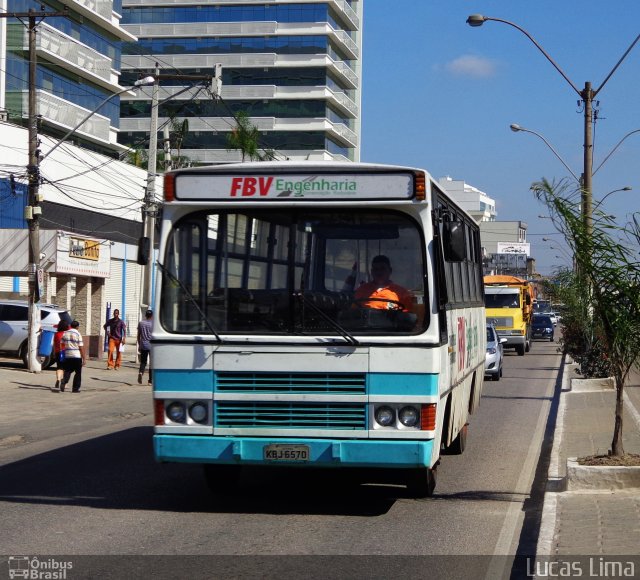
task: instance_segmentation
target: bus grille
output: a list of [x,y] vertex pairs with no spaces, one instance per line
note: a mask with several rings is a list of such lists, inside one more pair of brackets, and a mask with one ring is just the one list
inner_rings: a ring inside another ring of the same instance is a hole
[[219,428],[281,428],[351,430],[366,430],[366,405],[359,403],[340,404],[336,403],[278,402],[238,402],[218,401],[215,405],[215,426]]
[[221,392],[248,393],[254,392],[267,393],[316,393],[339,394],[366,394],[366,376],[362,373],[248,373],[226,373],[216,373],[216,391]]

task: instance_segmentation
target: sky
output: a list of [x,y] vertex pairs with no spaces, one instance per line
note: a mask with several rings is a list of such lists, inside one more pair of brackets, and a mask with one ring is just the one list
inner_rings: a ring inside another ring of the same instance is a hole
[[[597,90],[640,33],[640,0],[532,0],[364,0],[361,161],[424,167],[435,179],[446,176],[469,183],[496,200],[497,220],[521,220],[528,224],[527,236],[538,273],[548,275],[571,262],[566,244],[548,218],[545,206],[530,191],[531,184],[544,178],[550,181],[575,180],[542,139],[530,133],[510,131],[512,122],[540,134],[578,177],[583,171],[584,118],[578,94],[522,32],[504,23],[490,21],[474,29],[465,23],[469,14],[481,14],[510,21],[525,29],[544,49],[580,91],[588,81]],[[594,128],[594,170],[627,134],[640,128],[640,41],[598,93],[598,118]],[[629,135],[593,177],[593,205],[608,193],[626,186],[633,189],[610,194],[601,207],[623,225],[640,207],[640,133]]]

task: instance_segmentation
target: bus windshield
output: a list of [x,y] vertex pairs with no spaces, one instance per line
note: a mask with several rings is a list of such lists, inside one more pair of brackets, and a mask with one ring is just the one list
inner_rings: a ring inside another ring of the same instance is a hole
[[[191,333],[260,334],[344,335],[349,333],[380,335],[421,333],[428,327],[423,241],[418,224],[405,214],[385,209],[338,210],[334,209],[305,211],[300,208],[258,209],[242,211],[202,211],[188,215],[175,224],[168,239],[162,265],[170,275],[163,276],[160,322],[168,332]],[[390,281],[381,285],[397,290],[402,299],[382,288],[374,288],[382,298],[363,297],[363,291],[378,283],[371,279],[372,262],[386,256],[390,272]]]

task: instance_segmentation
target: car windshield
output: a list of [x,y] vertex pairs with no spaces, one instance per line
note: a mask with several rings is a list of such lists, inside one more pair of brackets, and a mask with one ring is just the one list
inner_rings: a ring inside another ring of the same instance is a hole
[[552,324],[549,316],[536,316],[533,321],[535,326],[548,326]]

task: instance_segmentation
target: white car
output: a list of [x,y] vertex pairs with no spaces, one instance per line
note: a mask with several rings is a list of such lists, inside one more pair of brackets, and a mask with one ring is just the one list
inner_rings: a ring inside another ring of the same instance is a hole
[[[28,368],[27,351],[28,321],[28,302],[24,300],[0,300],[0,351],[6,356],[13,356],[22,359],[24,366]],[[58,324],[62,319],[71,324],[72,319],[68,311],[55,305],[49,304],[38,304],[41,320],[41,330],[55,332]],[[42,367],[46,368],[55,362],[52,355],[41,358]]]
[[502,344],[506,342],[506,338],[500,338],[493,324],[487,324],[486,329],[487,337],[486,346],[485,375],[489,375],[493,381],[499,381],[503,373],[503,369],[504,349]]
[[547,313],[551,320],[551,321],[555,327],[556,326],[559,320],[559,319],[558,315],[554,312],[549,312]]

